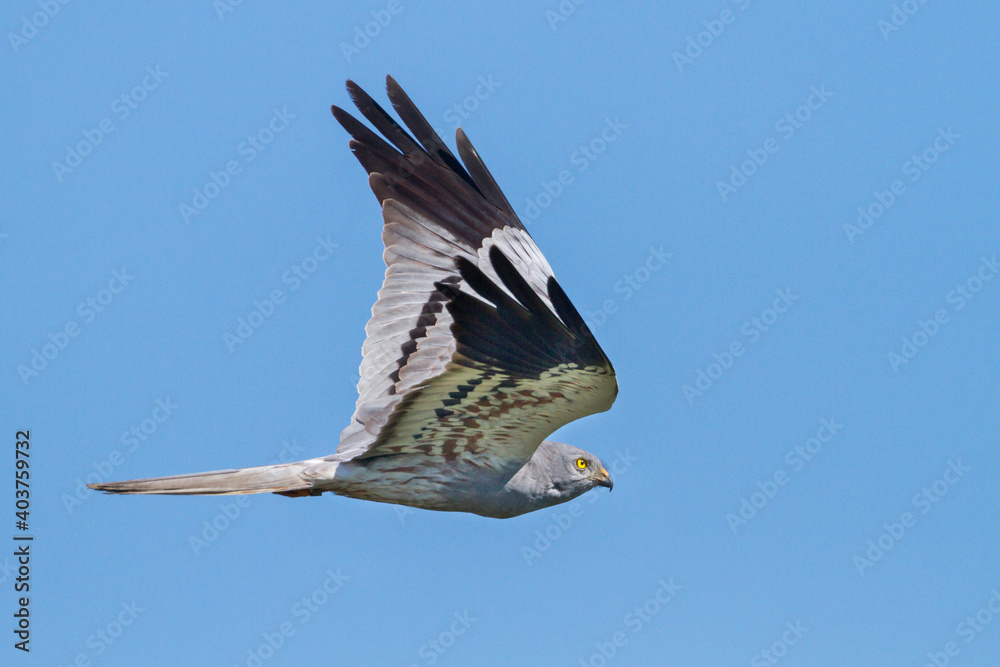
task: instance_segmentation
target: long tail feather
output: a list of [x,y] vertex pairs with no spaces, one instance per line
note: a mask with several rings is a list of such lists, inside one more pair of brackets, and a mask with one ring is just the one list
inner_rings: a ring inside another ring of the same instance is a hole
[[[292,496],[307,495],[317,495],[323,491],[317,488],[317,484],[323,481],[323,477],[315,475],[315,468],[319,461],[300,461],[300,462],[172,476],[93,484],[87,485],[91,488],[111,493],[127,494],[210,495],[225,495],[263,493],[269,492]],[[306,473],[313,470],[313,474]]]

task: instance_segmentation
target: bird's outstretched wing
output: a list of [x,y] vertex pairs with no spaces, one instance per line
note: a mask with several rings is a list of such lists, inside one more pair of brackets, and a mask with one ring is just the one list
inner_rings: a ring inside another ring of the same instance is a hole
[[347,89],[361,113],[386,139],[335,105],[332,114],[351,135],[350,147],[369,175],[369,183],[383,209],[386,276],[366,329],[356,410],[333,459],[341,460],[410,453],[441,457],[446,462],[469,457],[496,468],[527,462],[542,438],[571,420],[609,409],[618,391],[613,366],[556,280],[548,264],[461,129],[456,132],[460,163],[395,81],[387,77],[388,97],[412,136],[356,84],[348,80]]

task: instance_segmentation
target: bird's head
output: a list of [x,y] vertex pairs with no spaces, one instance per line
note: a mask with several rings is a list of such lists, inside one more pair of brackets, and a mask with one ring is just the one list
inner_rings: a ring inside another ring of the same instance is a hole
[[598,486],[613,488],[613,482],[609,473],[598,457],[574,446],[546,440],[541,443],[527,464],[523,465],[504,486],[503,492],[495,497],[496,503],[481,514],[501,518],[507,518],[548,507],[569,501]]
[[548,495],[558,498],[558,503],[570,500],[598,486],[613,488],[613,481],[608,471],[598,457],[572,445],[550,441],[543,441],[530,462],[539,464],[537,472],[545,471],[550,486]]

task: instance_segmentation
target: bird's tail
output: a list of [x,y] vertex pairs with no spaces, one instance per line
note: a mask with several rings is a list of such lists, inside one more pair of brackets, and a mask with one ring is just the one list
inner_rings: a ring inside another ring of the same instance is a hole
[[210,495],[225,495],[263,493],[270,492],[290,496],[318,495],[324,491],[319,486],[333,475],[319,474],[319,470],[332,463],[315,459],[291,463],[163,477],[150,478],[116,482],[89,484],[90,488],[110,493],[125,494]]

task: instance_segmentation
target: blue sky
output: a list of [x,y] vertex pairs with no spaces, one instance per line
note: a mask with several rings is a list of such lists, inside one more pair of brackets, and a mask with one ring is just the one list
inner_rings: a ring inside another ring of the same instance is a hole
[[[783,5],[750,0],[628,5],[596,1],[493,4],[392,2],[195,4],[140,9],[18,0],[0,9],[4,179],[0,183],[0,384],[2,388],[4,541],[14,536],[14,433],[31,430],[31,653],[12,648],[13,556],[0,557],[5,665],[255,665],[993,665],[1000,662],[1000,477],[997,175],[1000,170],[995,3],[877,2]],[[616,490],[592,492],[571,504],[506,521],[417,511],[346,499],[108,497],[81,492],[81,483],[237,467],[330,454],[353,409],[363,329],[382,278],[379,210],[329,105],[350,105],[343,83],[350,76],[382,102],[384,76],[392,73],[449,141],[460,121],[616,366],[622,391],[612,411],[569,425],[556,435],[614,464]],[[233,344],[243,318],[253,332]]]

